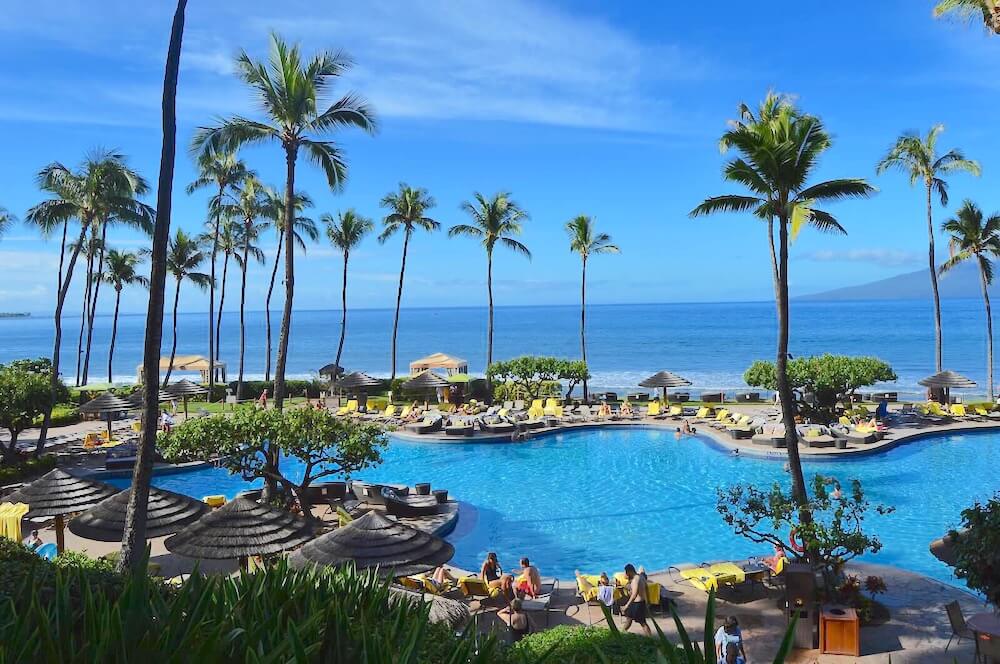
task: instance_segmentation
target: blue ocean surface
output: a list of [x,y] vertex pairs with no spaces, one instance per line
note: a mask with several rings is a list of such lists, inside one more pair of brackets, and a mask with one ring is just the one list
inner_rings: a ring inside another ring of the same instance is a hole
[[[694,390],[745,389],[741,375],[754,359],[774,359],[775,310],[772,302],[690,304],[600,305],[588,307],[588,358],[595,388],[633,390],[640,380],[663,368],[691,379]],[[792,302],[790,351],[795,356],[829,353],[877,355],[891,364],[900,378],[892,387],[902,392],[922,393],[917,381],[933,372],[933,322],[930,302],[912,301],[880,302]],[[407,374],[408,362],[436,351],[468,359],[472,373],[483,374],[486,354],[486,308],[404,308],[401,313],[397,374]],[[530,353],[579,358],[579,308],[568,306],[497,307],[494,358],[502,359]],[[985,328],[982,301],[973,298],[943,301],[945,365],[985,385]],[[289,376],[308,378],[334,359],[340,328],[340,311],[295,311],[290,341]],[[351,310],[343,365],[377,376],[389,376],[392,310]],[[50,355],[54,325],[49,317],[38,315],[28,318],[0,319],[0,361]],[[116,381],[134,381],[142,350],[145,316],[121,316],[113,374]],[[264,313],[252,312],[247,315],[246,377],[263,378],[266,350]],[[184,313],[178,319],[178,354],[207,354],[207,326],[205,313]],[[106,381],[111,317],[97,316],[90,381]],[[224,317],[221,352],[232,380],[236,378],[239,338],[238,315],[227,311]],[[76,371],[76,343],[80,318],[65,318],[62,375],[72,384]],[[169,314],[165,320],[163,346],[168,354],[171,340]],[[280,313],[271,312],[275,347]]]
[[[476,570],[487,552],[496,550],[502,563],[511,568],[521,556],[529,556],[544,573],[571,579],[574,568],[592,572],[620,570],[628,561],[655,571],[679,563],[741,558],[769,553],[767,546],[755,545],[731,532],[716,511],[716,490],[740,482],[766,489],[777,481],[787,488],[789,481],[781,460],[734,456],[697,437],[676,438],[672,431],[639,427],[573,431],[514,444],[413,442],[392,438],[381,465],[357,474],[358,479],[390,483],[430,482],[435,488],[446,488],[462,506],[458,528],[448,539],[456,546],[455,566]],[[929,554],[928,544],[959,524],[961,510],[1000,489],[1000,431],[926,437],[878,454],[834,461],[805,461],[804,468],[808,482],[817,474],[837,479],[846,489],[853,478],[861,481],[870,502],[896,508],[890,515],[869,514],[864,529],[878,536],[885,547],[868,561],[898,566],[961,586],[948,567]],[[222,468],[212,468],[153,477],[155,486],[200,498],[212,494],[233,495],[252,486]],[[284,459],[284,471],[293,477],[302,470],[296,459]],[[124,488],[130,480],[114,481]]]

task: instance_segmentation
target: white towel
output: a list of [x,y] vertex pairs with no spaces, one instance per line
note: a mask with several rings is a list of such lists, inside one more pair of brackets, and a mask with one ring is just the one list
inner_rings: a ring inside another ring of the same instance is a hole
[[611,586],[605,586],[603,585],[598,587],[597,599],[605,605],[611,607],[614,601],[613,592],[614,588]]

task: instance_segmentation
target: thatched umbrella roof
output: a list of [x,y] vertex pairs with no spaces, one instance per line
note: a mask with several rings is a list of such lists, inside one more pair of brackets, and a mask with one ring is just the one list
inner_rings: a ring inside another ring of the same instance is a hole
[[639,383],[640,386],[650,388],[671,388],[691,385],[690,381],[669,371],[660,371]]
[[[143,389],[139,388],[130,395],[126,400],[133,408],[141,408],[143,404]],[[177,396],[161,389],[157,393],[157,402],[168,402],[177,398]]]
[[429,619],[433,622],[444,623],[453,629],[460,630],[469,622],[471,615],[468,606],[457,600],[425,593],[421,593],[401,587],[393,586],[389,589],[397,599],[415,604],[418,602],[423,601],[429,604]]
[[379,387],[382,383],[378,380],[367,375],[361,372],[353,372],[341,378],[334,383],[334,386],[343,390],[363,390],[368,388]]
[[957,556],[954,547],[955,543],[963,534],[959,531],[948,533],[943,537],[931,542],[929,548],[931,553],[938,559],[948,565],[953,566],[957,563]]
[[194,558],[209,559],[231,559],[277,553],[295,548],[313,538],[315,534],[315,526],[285,510],[237,497],[216,510],[209,512],[165,541],[166,548],[173,553]]
[[426,391],[449,387],[451,383],[446,379],[436,374],[429,370],[427,370],[406,381],[401,384],[401,389],[408,391]]
[[[153,538],[177,532],[203,515],[210,508],[204,503],[185,495],[150,487],[147,514],[147,538]],[[70,521],[69,530],[80,537],[98,541],[120,541],[124,532],[126,508],[131,492],[129,488],[112,496]]]
[[290,562],[295,567],[314,565],[337,567],[353,563],[359,569],[379,568],[381,573],[403,576],[429,571],[449,561],[454,556],[454,547],[445,540],[409,526],[389,519],[377,512],[373,511],[308,543],[290,556]]
[[929,387],[936,388],[963,389],[975,388],[977,384],[969,378],[950,370],[946,370],[923,379],[919,381],[919,384]]
[[330,363],[325,365],[318,370],[318,375],[328,377],[332,380],[340,376],[344,373],[344,368],[334,363]]
[[30,507],[26,517],[50,517],[71,514],[84,511],[96,505],[105,499],[119,492],[117,488],[107,484],[77,477],[57,468],[28,484],[3,499],[8,502],[25,503]]
[[120,412],[134,409],[134,407],[127,401],[109,392],[108,391],[80,406],[79,412],[91,414],[104,414]]
[[186,397],[207,394],[209,390],[203,386],[186,379],[182,379],[167,386],[166,391],[175,397]]

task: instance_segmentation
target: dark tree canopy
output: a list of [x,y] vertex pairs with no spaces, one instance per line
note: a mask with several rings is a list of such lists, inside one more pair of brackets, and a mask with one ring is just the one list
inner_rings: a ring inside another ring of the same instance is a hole
[[487,378],[494,383],[512,383],[523,391],[529,399],[536,399],[540,397],[546,384],[556,381],[564,380],[568,382],[570,393],[575,385],[590,377],[586,362],[539,356],[523,356],[511,360],[494,362],[487,368]]
[[1000,605],[1000,491],[990,499],[984,502],[978,502],[962,512],[962,531],[953,539],[956,557],[955,573],[957,577],[964,579],[969,588],[986,596],[989,601],[995,605]]
[[[46,358],[36,360],[18,360],[5,365],[0,365],[0,426],[8,430],[10,434],[10,441],[5,444],[0,441],[0,451],[5,461],[11,461],[16,455],[16,447],[19,434],[31,426],[35,418],[46,413],[52,404],[53,393],[49,376],[51,365]],[[66,388],[60,384],[64,393]]]

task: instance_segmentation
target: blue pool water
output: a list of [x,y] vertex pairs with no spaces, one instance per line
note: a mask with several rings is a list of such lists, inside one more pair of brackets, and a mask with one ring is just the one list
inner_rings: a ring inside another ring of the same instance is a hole
[[[513,567],[520,556],[528,555],[544,573],[569,578],[575,569],[613,570],[630,561],[656,570],[678,562],[745,557],[762,550],[728,531],[715,510],[715,488],[746,481],[762,487],[788,480],[782,461],[729,455],[702,438],[675,439],[671,431],[632,427],[574,431],[517,444],[462,443],[432,444],[392,439],[382,466],[359,474],[358,479],[412,484],[425,481],[447,489],[465,505],[457,530],[449,538],[457,548],[453,564],[475,570],[487,551],[495,550],[506,567]],[[884,549],[870,561],[896,565],[954,583],[949,569],[930,555],[927,544],[958,523],[960,510],[1000,488],[1000,431],[928,437],[876,455],[838,461],[806,462],[807,480],[817,473],[837,477],[845,487],[848,479],[860,479],[872,503],[881,502],[898,508],[889,516],[871,515],[867,526],[884,541]],[[220,493],[231,496],[249,485],[218,467],[154,477],[154,485],[197,497]]]

